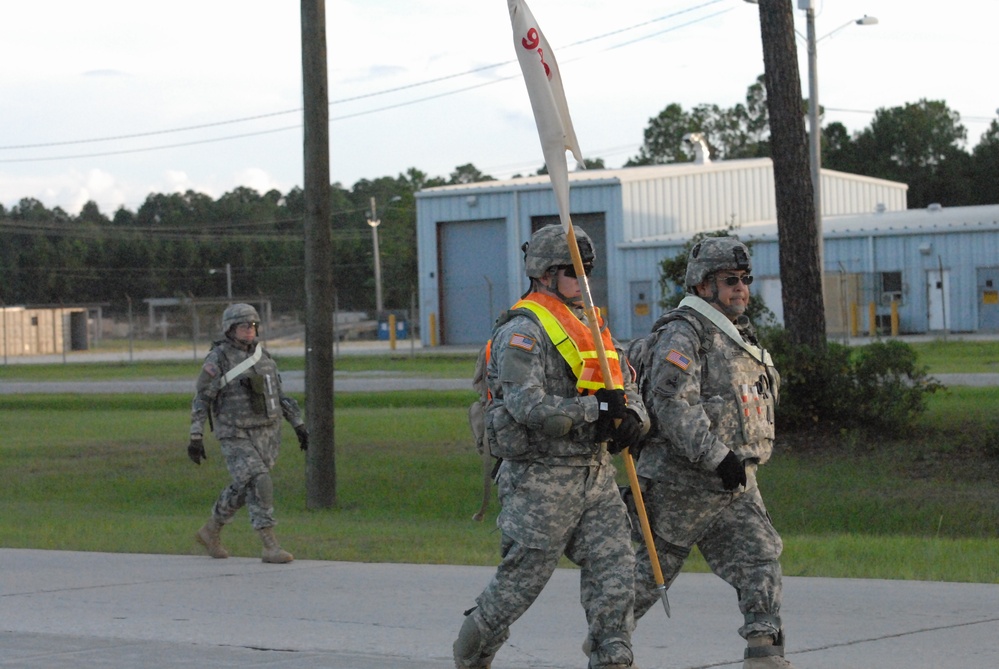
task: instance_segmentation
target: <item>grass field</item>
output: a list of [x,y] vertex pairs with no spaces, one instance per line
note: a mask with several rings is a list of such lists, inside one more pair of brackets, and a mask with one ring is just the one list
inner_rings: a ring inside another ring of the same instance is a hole
[[[785,540],[784,571],[790,575],[939,580],[999,583],[999,421],[994,417],[999,388],[957,388],[931,396],[929,412],[908,433],[874,442],[852,433],[819,443],[789,434],[778,439],[778,453],[759,475],[770,512]],[[215,441],[208,438],[209,460],[198,468],[185,457],[189,397],[116,395],[0,395],[3,429],[0,450],[0,547],[184,554],[198,551],[191,538],[228,478]],[[480,468],[464,413],[474,394],[467,392],[338,394],[335,411],[337,503],[334,509],[305,509],[305,461],[289,428],[275,476],[278,537],[301,559],[493,565],[498,561],[495,500],[485,523],[470,520],[480,495]],[[79,369],[76,365],[54,367],[83,378],[175,378],[194,374],[196,362]],[[243,511],[225,532],[226,545],[237,555],[259,555],[259,546]],[[404,373],[427,374],[420,357],[378,360],[367,356],[357,374],[409,365]],[[14,378],[45,378],[56,371],[35,365],[0,368],[0,382]],[[437,374],[470,375],[471,357],[433,361]],[[958,368],[965,356],[935,352],[940,364]],[[703,571],[707,567],[695,553],[687,569]],[[992,349],[976,351],[980,361],[996,353]]]

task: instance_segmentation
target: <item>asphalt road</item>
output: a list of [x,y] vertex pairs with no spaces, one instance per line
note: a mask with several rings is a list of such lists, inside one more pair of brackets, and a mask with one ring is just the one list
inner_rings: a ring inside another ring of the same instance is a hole
[[[267,565],[250,556],[218,560],[198,555],[116,554],[0,549],[0,667],[23,669],[190,669],[452,669],[451,646],[466,610],[491,577],[493,567],[296,561],[287,565]],[[999,665],[999,585],[789,577],[784,579],[784,616],[789,660],[799,669],[991,669]],[[637,665],[645,669],[740,669],[744,644],[736,631],[742,620],[733,589],[711,574],[682,574],[670,589],[672,619],[656,607],[641,621],[633,637]],[[498,653],[492,669],[582,669],[587,663],[579,648],[587,627],[579,602],[579,571],[559,568],[534,606],[511,627],[512,637]],[[490,531],[490,527],[472,526],[469,531]]]

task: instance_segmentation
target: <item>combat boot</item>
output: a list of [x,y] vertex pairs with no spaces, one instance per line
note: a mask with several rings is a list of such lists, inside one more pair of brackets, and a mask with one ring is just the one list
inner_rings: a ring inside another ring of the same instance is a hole
[[585,655],[589,658],[588,669],[638,669],[637,665],[634,664],[629,635],[623,634],[610,634],[596,641],[590,637],[584,640],[582,648]]
[[748,639],[748,645],[746,649],[743,669],[793,669],[792,665],[784,658],[784,643],[783,632],[775,638],[771,636],[752,637]]
[[293,561],[293,555],[281,548],[274,534],[272,526],[258,530],[260,536],[263,544],[262,561],[266,563],[282,564]]
[[230,556],[221,542],[220,535],[223,525],[219,523],[212,517],[197,531],[195,537],[196,541],[206,548],[210,556],[217,559],[224,559]]
[[484,641],[474,608],[467,613],[457,639],[453,645],[453,655],[456,669],[490,669],[492,661],[496,653],[509,636],[509,630],[490,641]]

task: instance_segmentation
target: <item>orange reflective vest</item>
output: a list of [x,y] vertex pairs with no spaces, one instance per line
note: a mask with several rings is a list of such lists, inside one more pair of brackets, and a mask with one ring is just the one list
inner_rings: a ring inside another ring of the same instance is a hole
[[608,330],[604,328],[603,319],[598,315],[598,322],[611,376],[610,384],[605,384],[602,371],[590,328],[578,319],[575,313],[561,301],[549,295],[533,292],[514,304],[513,309],[527,309],[536,315],[552,342],[568,364],[577,378],[577,389],[582,393],[591,393],[605,387],[620,389],[624,387],[619,357]]

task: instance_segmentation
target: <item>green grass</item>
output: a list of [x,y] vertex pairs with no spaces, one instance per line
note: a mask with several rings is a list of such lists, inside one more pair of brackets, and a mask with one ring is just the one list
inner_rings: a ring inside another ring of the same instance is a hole
[[940,339],[929,342],[910,344],[918,356],[919,364],[928,366],[930,373],[966,373],[999,372],[999,338],[989,341],[947,341]]
[[[118,379],[127,380],[156,379],[171,380],[193,378],[200,368],[200,361],[208,347],[199,345],[199,359],[195,360],[192,352],[190,360],[93,363],[75,362],[71,364],[54,363],[0,365],[0,381],[111,380]],[[470,378],[474,367],[475,354],[461,354],[422,349],[412,356],[402,348],[393,353],[338,356],[334,363],[335,373],[363,374],[388,373],[412,376],[431,376],[443,378]],[[919,364],[927,366],[930,373],[956,373],[999,372],[999,338],[993,341],[951,341],[937,340],[910,344],[919,356]],[[304,356],[276,356],[281,371],[300,371],[305,369]],[[148,349],[163,349],[162,343],[146,342]],[[179,344],[174,349],[183,349]]]
[[[782,564],[787,575],[938,580],[999,583],[999,451],[988,452],[988,434],[997,435],[990,413],[999,400],[998,389],[966,388],[931,397],[930,410],[911,434],[871,443],[857,435],[844,435],[834,446],[779,439],[779,454],[759,473],[768,508],[786,542]],[[192,537],[228,478],[214,438],[207,439],[208,461],[197,467],[186,458],[188,396],[96,396],[0,395],[4,429],[0,452],[0,545],[7,547],[175,554],[197,553]],[[307,510],[304,459],[289,428],[284,430],[284,450],[274,471],[279,538],[298,558],[349,561],[492,565],[498,561],[498,535],[492,522],[499,507],[494,500],[486,523],[471,521],[480,493],[480,463],[472,445],[465,412],[473,392],[412,392],[339,395],[335,411],[337,503],[334,509]],[[260,547],[243,510],[225,533],[226,546],[236,555],[258,556]],[[706,572],[707,567],[695,551],[686,569]]]

